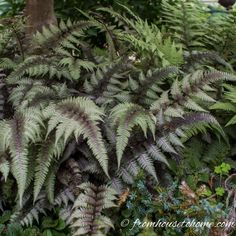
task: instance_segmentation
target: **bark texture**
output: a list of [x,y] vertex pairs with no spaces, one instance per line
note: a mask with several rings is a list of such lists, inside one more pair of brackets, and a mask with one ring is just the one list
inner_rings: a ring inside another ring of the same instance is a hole
[[43,26],[46,26],[50,24],[56,24],[57,21],[55,16],[54,9],[54,0],[28,0],[26,1],[25,14],[27,22],[27,27],[26,32],[27,36],[31,36],[38,31],[41,31]]

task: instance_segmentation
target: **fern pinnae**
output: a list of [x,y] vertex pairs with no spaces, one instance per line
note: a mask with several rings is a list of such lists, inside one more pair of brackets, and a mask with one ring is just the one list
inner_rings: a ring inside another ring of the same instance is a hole
[[145,148],[147,151],[148,155],[150,155],[153,159],[164,163],[169,167],[169,165],[168,161],[166,157],[156,145],[151,143],[144,143]]
[[211,70],[213,71],[207,71],[202,73],[202,75],[198,80],[197,78],[197,82],[200,86],[203,83],[208,84],[221,80],[231,81],[235,81],[236,80],[236,76],[232,74],[229,73],[216,70]]
[[164,136],[163,137],[157,138],[157,145],[165,151],[170,153],[177,154],[177,152],[174,148],[169,141],[168,137]]
[[[131,20],[128,18],[116,12],[110,8],[101,7],[97,9],[100,11],[105,12],[106,12],[110,14],[113,18],[118,18],[120,22],[121,21],[123,24],[133,27],[131,28],[135,28],[134,25],[134,24],[133,20]],[[131,16],[133,14],[133,17],[138,19],[139,18],[130,11],[129,13],[131,13]]]
[[140,84],[137,89],[134,90],[134,91],[137,95],[139,98],[139,100],[143,99],[143,96],[147,96],[146,95],[149,89],[158,82],[159,82],[171,75],[179,73],[178,72],[178,68],[173,66],[174,67],[169,67],[158,69],[157,69],[150,75],[143,78],[144,82],[140,77]]
[[73,193],[70,189],[71,188],[65,188],[57,194],[54,200],[53,204],[56,206],[61,206],[63,205],[68,206],[69,202],[70,202],[74,203],[75,199],[75,197]]
[[203,51],[193,51],[185,56],[186,60],[186,68],[188,68],[198,63],[202,64],[202,62],[210,61],[215,62],[216,62],[223,65],[227,68],[232,72],[233,72],[233,70],[232,66],[228,63],[221,57],[215,52],[209,51],[205,51],[205,50]]
[[218,81],[226,80],[235,81],[236,77],[233,75],[228,73],[215,70],[210,71],[206,71],[198,70],[191,74],[187,74],[181,82],[176,81],[172,86],[171,92],[172,98],[169,95],[168,91],[164,91],[161,96],[161,99],[157,100],[152,103],[150,108],[153,113],[156,114],[162,109],[163,109],[164,114],[168,114],[166,112],[167,109],[171,109],[176,115],[180,117],[183,115],[183,111],[180,109],[184,107],[188,110],[191,110],[199,112],[208,112],[199,105],[195,98],[198,96],[201,100],[209,102],[215,101],[203,90],[208,88],[206,86]]
[[197,133],[201,132],[203,133],[207,131],[207,129],[212,129],[216,131],[224,139],[227,144],[229,142],[228,141],[223,129],[222,128],[219,123],[215,118],[215,117],[208,113],[204,113],[198,112],[196,113],[191,113],[187,114],[182,118],[176,118],[169,122],[168,126],[167,124],[169,130],[172,131],[182,127],[184,134],[185,135],[182,135],[181,141],[184,142],[194,135],[199,134]]
[[143,153],[138,154],[138,156],[137,160],[139,164],[142,168],[143,169],[145,170],[154,177],[154,179],[158,182],[155,169],[153,163],[152,159],[151,159],[147,153],[143,152]]
[[137,159],[138,159],[140,154],[143,154],[141,153],[134,153],[134,158],[128,161],[126,166],[124,165],[123,164],[123,168],[125,168],[128,173],[134,177],[137,176],[140,170],[140,166],[138,164]]
[[47,194],[48,201],[52,204],[54,203],[55,193],[53,192],[55,192],[56,176],[56,170],[59,170],[56,168],[52,168],[55,166],[51,167],[47,175],[47,177],[45,181],[45,187]]
[[34,200],[35,202],[37,198],[43,185],[44,184],[52,162],[56,159],[58,159],[62,153],[65,147],[61,139],[58,143],[55,143],[54,137],[48,137],[45,141],[40,144],[40,146],[36,161],[35,173],[34,188]]
[[72,35],[81,35],[83,34],[83,30],[86,29],[92,25],[89,21],[82,21],[74,22],[72,23],[69,19],[67,22],[61,21],[58,27],[52,24],[47,28],[44,28],[44,29],[41,33],[39,32],[36,33],[33,40],[36,45],[40,47],[40,49],[46,49],[50,48],[53,49],[63,44],[65,45],[68,41],[69,44],[70,40],[69,37]]
[[122,179],[124,183],[131,184],[135,183],[134,182],[134,178],[133,178],[134,176],[126,169],[128,168],[123,167],[125,168],[121,167],[119,172],[119,176],[118,174],[119,178],[120,178]]
[[40,81],[29,79],[22,79],[18,82],[17,83],[17,87],[14,88],[9,98],[9,101],[12,102],[13,106],[17,107],[26,108],[30,106],[30,103],[34,102],[34,101],[40,94],[44,94],[46,97],[46,94],[49,94],[48,98],[49,97],[50,99],[50,94],[53,98],[52,93],[52,89],[46,86]]
[[3,176],[5,181],[7,181],[8,176],[10,172],[10,163],[5,156],[4,152],[3,154],[0,155],[0,172],[1,172]]
[[27,200],[28,202],[27,196],[26,196],[24,204],[24,212],[23,212],[19,210],[15,212],[14,213],[11,217],[11,222],[16,222],[22,225],[23,226],[29,227],[33,225],[33,224],[35,220],[38,224],[39,222],[39,215],[41,214],[46,215],[46,209],[48,209],[50,208],[45,199],[45,195],[43,194],[41,194],[35,204],[31,206],[27,205]]
[[8,83],[13,83],[17,81],[17,79],[21,78],[26,72],[28,68],[29,68],[33,65],[38,63],[39,61],[43,61],[43,57],[41,56],[30,56],[32,57],[28,57],[24,62],[20,63],[14,71],[9,75],[7,79]]
[[154,137],[155,135],[155,118],[142,107],[136,104],[130,103],[123,103],[125,104],[120,104],[118,105],[112,109],[110,117],[113,122],[113,123],[118,125],[117,132],[117,138],[116,149],[118,165],[118,169],[120,166],[121,161],[123,154],[123,153],[128,143],[128,140],[131,134],[131,130],[132,130],[134,126],[138,125],[143,131],[145,136],[147,134],[147,130],[150,129]]
[[109,183],[112,188],[118,193],[116,194],[121,194],[123,192],[124,188],[124,187],[120,178],[116,177],[113,178],[112,177]]
[[96,98],[100,97],[107,88],[107,87],[112,79],[118,73],[123,70],[127,67],[127,63],[130,63],[127,55],[125,55],[117,61],[114,61],[111,65],[105,66],[102,70],[98,69],[97,71],[93,73],[91,78],[89,82],[87,81],[85,81],[84,87],[87,88],[91,88],[89,89],[88,89],[88,93],[94,95],[94,93]]

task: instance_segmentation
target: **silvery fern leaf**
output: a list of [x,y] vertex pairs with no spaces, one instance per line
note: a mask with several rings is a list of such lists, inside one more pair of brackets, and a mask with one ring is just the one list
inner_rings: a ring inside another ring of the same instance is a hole
[[43,185],[44,184],[52,162],[59,159],[60,156],[64,150],[65,146],[61,139],[56,143],[55,144],[55,139],[53,136],[49,136],[45,141],[39,144],[40,146],[38,152],[38,154],[36,160],[35,172],[34,189],[34,201],[36,200],[41,189]]
[[23,113],[19,112],[15,114],[12,120],[5,120],[0,122],[0,129],[2,134],[1,141],[6,150],[9,150],[11,159],[11,171],[17,182],[20,205],[22,206],[22,200],[26,185],[27,181],[28,163],[28,150],[30,142],[36,142],[39,138],[40,132],[41,114],[36,110],[30,110]]
[[106,174],[108,175],[108,161],[107,152],[103,140],[99,124],[102,120],[103,112],[94,102],[87,98],[79,97],[64,100],[59,103],[55,105],[50,106],[44,110],[45,117],[49,118],[47,135],[49,134],[54,130],[56,130],[56,144],[62,137],[65,143],[70,139],[68,138],[74,137],[77,141],[82,135],[84,139],[87,139],[87,142],[95,157],[98,161]]
[[2,173],[5,180],[6,181],[8,176],[10,172],[10,164],[8,160],[4,157],[4,154],[0,155],[0,172]]
[[105,235],[103,229],[109,227],[113,227],[111,220],[105,216],[104,217],[103,210],[106,209],[116,207],[115,200],[116,202],[117,198],[115,190],[110,187],[106,186],[96,186],[90,183],[83,183],[80,187],[82,191],[76,200],[75,200],[73,208],[73,212],[70,218],[71,226],[73,230],[73,236],[82,235],[87,235],[91,234],[95,235]]
[[147,155],[148,154],[144,152],[139,155],[138,156],[137,161],[141,167],[141,168],[145,170],[154,177],[157,182],[156,170],[155,172],[155,170],[152,159]]
[[168,139],[168,137],[160,137],[162,138],[157,138],[157,142],[156,140],[158,146],[163,149],[163,151],[171,153],[177,154],[176,150],[174,148],[171,144]]
[[168,167],[169,165],[169,164],[166,157],[156,145],[152,144],[146,144],[145,146],[147,151],[149,155],[150,156],[155,160],[165,163]]
[[145,136],[147,135],[147,131],[150,130],[154,137],[155,135],[155,125],[156,121],[154,116],[149,112],[147,111],[142,107],[136,104],[130,103],[124,103],[118,105],[112,109],[111,113],[110,118],[113,122],[116,127],[117,125],[117,138],[116,149],[118,164],[118,169],[120,166],[121,160],[125,149],[128,143],[129,137],[130,139],[131,132],[134,127],[134,126],[138,126],[142,129]]

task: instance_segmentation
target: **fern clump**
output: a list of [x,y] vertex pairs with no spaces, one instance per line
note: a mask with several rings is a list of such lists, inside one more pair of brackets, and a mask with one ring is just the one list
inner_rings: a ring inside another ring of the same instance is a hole
[[[192,136],[211,135],[228,144],[227,136],[218,119],[210,108],[224,109],[235,112],[234,89],[226,94],[227,103],[216,103],[219,99],[223,83],[234,83],[236,79],[231,66],[217,53],[205,50],[206,43],[202,36],[208,26],[208,14],[204,14],[204,7],[200,5],[196,8],[191,1],[178,1],[171,6],[167,1],[163,1],[163,14],[162,21],[164,28],[141,19],[123,5],[124,14],[120,14],[109,8],[100,8],[96,14],[88,14],[81,12],[87,19],[76,22],[67,21],[45,28],[36,34],[29,50],[25,49],[23,57],[15,56],[8,57],[2,56],[0,62],[3,72],[0,83],[0,91],[4,96],[3,116],[0,122],[0,172],[3,177],[1,181],[6,183],[10,180],[16,183],[17,188],[15,207],[10,221],[29,226],[40,221],[40,216],[54,210],[63,217],[66,224],[70,226],[74,235],[106,235],[108,231],[112,230],[115,218],[107,217],[107,209],[115,211],[118,194],[123,194],[132,186],[141,174],[147,178],[147,186],[152,193],[157,184],[161,184],[163,179],[175,163],[179,163],[186,153],[185,148],[192,140]],[[89,35],[89,30],[96,30],[104,41],[102,45],[94,45]],[[106,14],[111,21],[106,22]],[[230,123],[235,123],[234,117]],[[198,18],[198,22],[193,21]]]

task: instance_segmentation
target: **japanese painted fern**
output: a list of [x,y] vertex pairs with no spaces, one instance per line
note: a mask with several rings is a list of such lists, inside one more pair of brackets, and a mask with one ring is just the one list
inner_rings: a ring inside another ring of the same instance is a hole
[[[2,79],[7,91],[5,99],[10,107],[5,112],[4,119],[0,120],[0,169],[5,181],[13,177],[17,185],[17,210],[11,219],[30,226],[34,220],[38,221],[38,216],[58,205],[65,205],[64,214],[75,235],[103,235],[113,226],[112,221],[104,215],[106,209],[115,206],[116,196],[133,183],[141,170],[150,175],[154,181],[159,182],[157,173],[160,165],[169,166],[169,160],[177,160],[181,158],[185,142],[198,133],[212,132],[219,137],[224,137],[224,133],[218,122],[208,109],[217,99],[217,88],[219,81],[236,81],[235,75],[199,65],[198,70],[190,70],[182,49],[190,51],[201,45],[199,32],[192,33],[191,44],[186,44],[187,39],[182,37],[184,32],[178,30],[175,42],[155,25],[151,25],[129,12],[130,18],[115,13],[110,9],[103,8],[99,10],[112,15],[122,22],[122,31],[114,25],[102,22],[99,15],[89,16],[86,21],[61,23],[57,26],[51,26],[35,36],[33,49],[25,52],[24,58],[15,57],[6,59],[2,57],[0,63],[7,76]],[[103,49],[104,55],[98,53],[96,48],[86,40],[86,30],[90,27],[94,27],[107,37]],[[22,207],[27,210],[22,212]],[[187,4],[187,8],[192,6]]]

